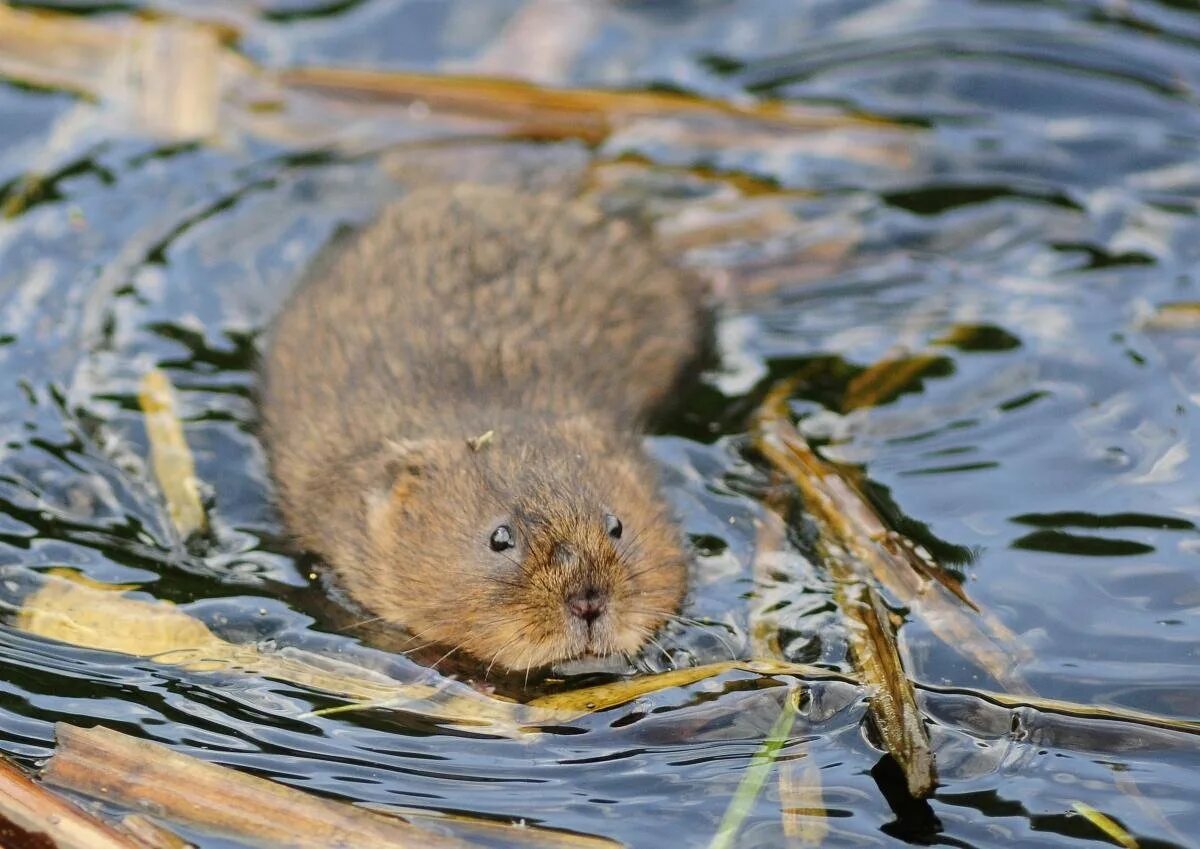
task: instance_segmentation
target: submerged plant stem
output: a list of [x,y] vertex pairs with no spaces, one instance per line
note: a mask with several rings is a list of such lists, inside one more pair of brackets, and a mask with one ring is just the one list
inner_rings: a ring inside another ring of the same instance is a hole
[[828,811],[824,806],[821,773],[806,751],[805,757],[790,760],[781,765],[779,776],[779,792],[783,832],[789,839],[789,846],[807,848],[821,846],[829,832]]
[[753,807],[766,781],[768,775],[779,753],[785,745],[798,711],[801,690],[789,689],[785,695],[781,711],[759,749],[752,758],[742,778],[710,844],[708,849],[730,849],[734,846],[738,831]]

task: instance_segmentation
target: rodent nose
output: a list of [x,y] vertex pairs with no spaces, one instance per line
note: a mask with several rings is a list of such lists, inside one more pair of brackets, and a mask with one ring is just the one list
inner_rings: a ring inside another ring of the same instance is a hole
[[590,625],[605,611],[606,601],[603,595],[594,588],[589,588],[568,598],[567,605],[572,614]]

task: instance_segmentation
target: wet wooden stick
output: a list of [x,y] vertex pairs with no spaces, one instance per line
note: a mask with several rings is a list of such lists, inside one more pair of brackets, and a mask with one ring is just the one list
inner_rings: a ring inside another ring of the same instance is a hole
[[149,847],[156,849],[194,849],[193,845],[172,832],[151,818],[138,814],[125,816],[121,821],[121,826],[124,830],[138,838]]
[[[155,815],[199,830],[257,844],[294,849],[350,849],[465,849],[472,844],[424,830],[394,817],[385,816],[349,804],[317,797],[292,788],[179,753],[161,745],[100,727],[87,729],[60,723],[55,726],[58,748],[43,770],[44,782],[130,809],[154,811]],[[90,844],[89,848],[131,849],[136,843]]]
[[[887,611],[875,590],[865,582],[864,566],[872,561],[887,566],[881,554],[888,549],[875,549],[873,537],[862,540],[864,528],[883,525],[865,503],[850,498],[852,491],[839,477],[813,465],[817,458],[794,430],[784,413],[787,394],[779,389],[771,395],[756,425],[757,444],[770,461],[791,478],[805,497],[806,505],[818,528],[817,548],[835,584],[835,599],[846,621],[853,664],[870,693],[869,709],[886,750],[898,761],[910,792],[915,797],[928,796],[936,782],[929,738]],[[911,567],[902,561],[889,570],[908,573]]]
[[9,763],[0,760],[0,846],[44,847],[48,849],[153,849],[153,844],[145,843],[130,835],[124,834],[46,789]]

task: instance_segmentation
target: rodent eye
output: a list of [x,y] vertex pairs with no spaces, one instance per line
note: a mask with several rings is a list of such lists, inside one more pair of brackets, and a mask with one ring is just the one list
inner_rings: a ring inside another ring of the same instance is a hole
[[500,525],[492,532],[489,543],[492,550],[496,552],[501,552],[514,547],[515,543],[511,529],[508,525]]
[[623,532],[623,526],[620,520],[614,514],[606,514],[605,519],[605,529],[609,536],[615,539],[620,539]]

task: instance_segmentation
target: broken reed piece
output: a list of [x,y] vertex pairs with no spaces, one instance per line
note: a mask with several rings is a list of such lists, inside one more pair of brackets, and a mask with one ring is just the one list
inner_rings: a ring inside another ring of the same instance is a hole
[[45,87],[69,90],[85,97],[96,97],[116,52],[127,46],[126,27],[119,31],[91,22],[80,22],[75,16],[47,14],[16,9],[0,4],[0,73],[7,77]]
[[560,89],[517,80],[484,76],[435,74],[326,67],[300,67],[278,71],[277,79],[284,86],[333,94],[422,103],[436,112],[440,111],[505,122],[513,122],[535,135],[538,127],[559,128],[555,136],[602,140],[616,127],[637,118],[689,115],[723,116],[763,126],[796,131],[813,131],[850,128],[900,130],[899,125],[824,111],[802,109],[780,103],[732,104],[726,101],[669,92],[624,91],[599,89]]
[[[799,144],[811,152],[835,153],[860,161],[903,168],[912,167],[911,128],[895,122],[776,102],[742,104],[678,93],[590,89],[563,89],[483,75],[452,75],[315,67],[272,70],[254,64],[230,47],[237,33],[221,23],[161,11],[153,17],[115,16],[102,21],[71,15],[10,9],[0,3],[0,74],[25,83],[66,91],[115,109],[140,129],[178,141],[229,138],[238,132],[306,147],[355,135],[379,115],[378,104],[419,105],[421,115],[485,122],[495,134],[550,140],[578,139],[593,145],[606,140],[613,132],[637,124],[641,133],[681,133],[708,147],[741,139],[757,148]],[[377,131],[369,146],[394,142],[395,132]],[[660,119],[686,119],[689,129],[681,130]],[[336,104],[336,108],[314,108],[314,103]],[[845,133],[854,134],[854,143],[847,143]],[[805,136],[817,135],[816,147]]]
[[168,377],[161,370],[153,369],[143,377],[139,391],[139,403],[144,414],[145,426],[150,446],[153,470],[166,503],[171,521],[183,539],[207,527],[207,517],[200,498],[193,457],[185,438],[177,407],[176,395]]
[[1126,849],[1139,849],[1139,843],[1126,829],[1106,814],[1082,802],[1077,801],[1072,804],[1074,811],[1086,819],[1113,841]]
[[[132,810],[151,810],[156,816],[212,834],[286,849],[468,849],[472,844],[416,827],[396,817],[382,815],[350,804],[317,797],[289,787],[173,751],[167,747],[100,727],[85,729],[59,722],[56,726],[57,749],[42,771],[44,782]],[[144,849],[136,843],[80,844],[80,849]]]
[[526,703],[526,707],[549,713],[560,720],[565,721],[626,703],[660,691],[687,686],[735,670],[762,676],[788,676],[802,680],[833,680],[857,684],[857,679],[820,667],[770,659],[725,661],[684,668],[540,696]]
[[[236,672],[254,674],[351,699],[411,711],[450,725],[461,725],[519,739],[528,733],[524,727],[548,719],[512,703],[480,694],[465,684],[446,680],[439,686],[423,683],[404,683],[346,661],[298,649],[264,652],[254,644],[236,644],[220,638],[203,623],[168,601],[128,597],[124,587],[99,585],[67,569],[51,569],[39,576],[39,588],[26,597],[12,624],[24,633],[92,649],[124,653],[196,672]],[[366,705],[350,705],[347,709],[364,709]],[[337,708],[315,713],[336,713]]]
[[43,847],[47,849],[157,849],[158,844],[143,841],[131,834],[124,834],[43,787],[14,766],[0,760],[0,846]]
[[943,356],[931,353],[920,353],[904,356],[888,358],[871,365],[848,382],[840,409],[845,413],[857,409],[873,407],[888,402],[929,372],[939,368],[945,360]]
[[844,616],[852,660],[870,694],[869,710],[885,748],[899,764],[911,796],[922,798],[931,792],[936,782],[933,753],[923,715],[918,707],[914,688],[908,677],[887,609],[876,591],[855,578],[844,562],[837,555],[825,557],[835,583],[835,600]]
[[219,126],[220,88],[223,50],[218,29],[213,26],[169,19],[142,31],[147,36],[134,42],[140,49],[133,54],[138,95],[136,108],[143,128],[157,137],[178,140],[210,139],[216,136]]
[[1030,687],[1013,667],[1030,654],[1013,633],[989,612],[982,609],[948,578],[940,574],[943,569],[905,537],[888,528],[855,486],[832,464],[818,457],[790,420],[786,402],[795,388],[795,381],[785,380],[772,390],[760,408],[753,426],[754,446],[778,470],[788,476],[803,496],[806,509],[821,528],[823,541],[828,540],[846,554],[845,561],[861,581],[869,578],[910,610],[946,645],[981,668],[1011,693],[1029,694]]

